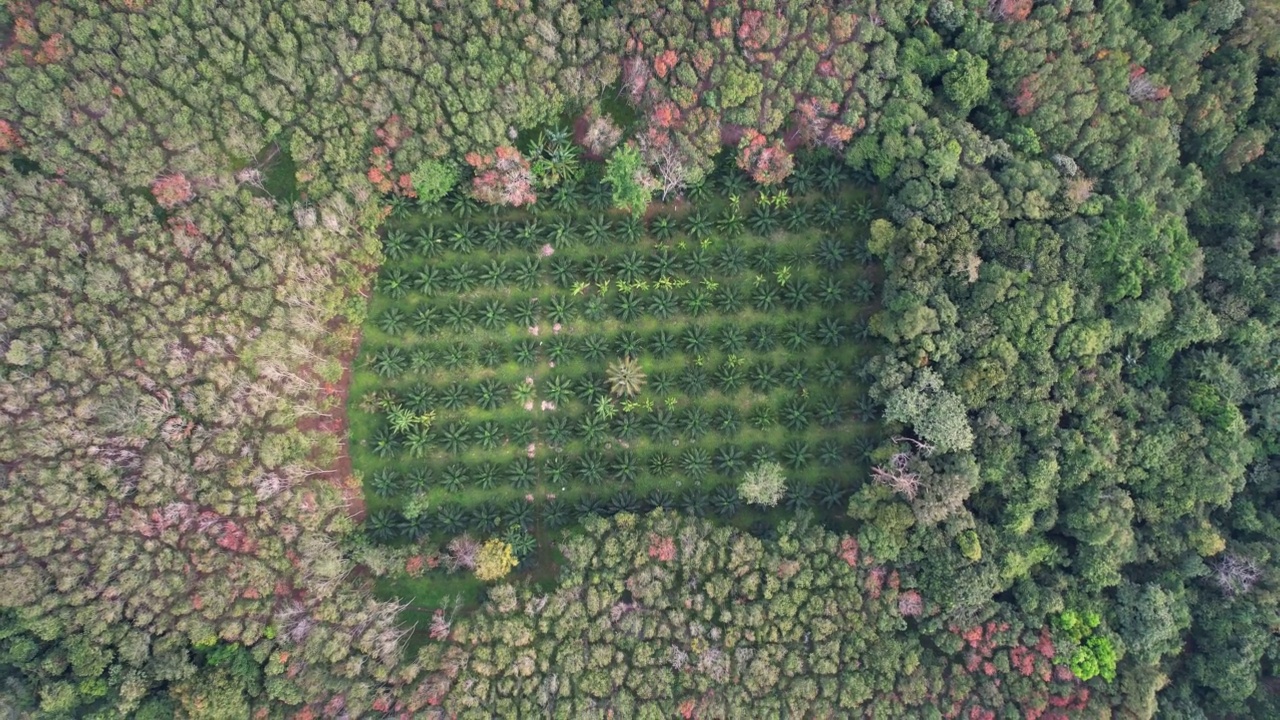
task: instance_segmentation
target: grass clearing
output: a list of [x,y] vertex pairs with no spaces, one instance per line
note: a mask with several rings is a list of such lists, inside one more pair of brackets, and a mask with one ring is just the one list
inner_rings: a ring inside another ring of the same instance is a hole
[[[350,395],[351,454],[364,483],[369,512],[365,528],[375,542],[440,544],[461,533],[507,539],[524,560],[519,571],[537,577],[554,574],[551,541],[585,516],[666,507],[718,517],[761,533],[805,507],[836,518],[866,474],[865,454],[875,435],[878,410],[868,401],[859,371],[873,353],[866,326],[878,278],[865,247],[871,200],[865,191],[844,182],[788,200],[748,191],[733,172],[712,191],[696,191],[689,209],[653,213],[646,223],[608,209],[607,188],[574,189],[572,198],[559,191],[536,211],[482,211],[467,199],[447,199],[444,211],[428,216],[401,204],[387,225],[386,261],[377,281]],[[437,573],[380,581],[379,592],[429,609],[456,595],[471,598],[480,588],[470,577]],[[788,491],[778,509],[744,507],[735,490],[746,470],[768,460],[785,467]],[[627,382],[611,377],[627,362]]]

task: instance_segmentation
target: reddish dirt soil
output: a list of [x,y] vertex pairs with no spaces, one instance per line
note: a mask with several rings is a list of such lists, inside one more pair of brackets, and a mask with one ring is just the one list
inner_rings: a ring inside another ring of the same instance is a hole
[[[338,455],[331,466],[319,477],[333,483],[342,493],[350,516],[355,523],[363,522],[366,514],[366,507],[361,485],[355,480],[349,449],[349,433],[346,407],[352,376],[352,365],[359,347],[361,336],[358,329],[353,329],[350,346],[338,357],[343,373],[337,384],[326,383],[317,400],[322,406],[329,408],[330,418],[316,417],[305,418],[298,423],[299,430],[337,434],[339,446]],[[340,332],[343,328],[335,327],[335,331]]]

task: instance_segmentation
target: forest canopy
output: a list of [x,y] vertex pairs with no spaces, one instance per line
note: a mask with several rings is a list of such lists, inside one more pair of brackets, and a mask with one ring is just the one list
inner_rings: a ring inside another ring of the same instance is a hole
[[738,717],[745,713],[951,717],[1278,717],[1280,494],[1280,5],[1273,0],[1174,1],[460,0],[12,0],[0,10],[0,713],[25,717]]

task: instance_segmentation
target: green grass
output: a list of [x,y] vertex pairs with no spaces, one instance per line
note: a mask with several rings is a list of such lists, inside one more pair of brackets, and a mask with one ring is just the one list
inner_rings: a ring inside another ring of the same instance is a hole
[[[680,230],[664,241],[653,234],[654,223],[632,238],[624,238],[624,215],[581,205],[574,213],[473,210],[469,218],[450,211],[429,216],[408,211],[389,221],[388,260],[379,277],[353,379],[349,412],[354,467],[363,475],[370,512],[398,523],[382,540],[440,543],[463,529],[478,537],[502,536],[514,522],[525,524],[539,545],[519,571],[541,581],[555,577],[551,540],[578,521],[582,506],[557,515],[555,506],[599,502],[606,512],[626,505],[641,512],[668,495],[677,508],[702,493],[731,500],[744,470],[763,458],[783,461],[791,487],[826,493],[828,502],[808,504],[834,520],[843,513],[842,501],[867,476],[863,445],[878,432],[858,371],[874,352],[862,329],[874,308],[858,299],[859,286],[878,282],[878,269],[864,264],[867,221],[843,217],[823,228],[801,223],[794,232],[688,235],[688,217],[676,217]],[[469,576],[437,574],[380,581],[379,593],[409,600],[425,617],[449,597],[477,598],[480,588]],[[610,394],[604,379],[605,367],[625,354],[635,357],[649,377],[633,408]],[[434,414],[416,457],[407,431],[391,430],[389,412],[396,407]],[[806,503],[766,510],[743,508],[720,514],[724,520],[763,531]],[[791,204],[851,206],[867,202],[866,191],[845,185],[835,197],[804,196]],[[409,279],[428,268],[437,276],[429,291],[393,292],[396,277]],[[507,268],[503,281],[452,284],[468,271],[480,276],[493,262]],[[730,198],[712,194],[695,210],[717,218],[729,212]],[[401,514],[412,497],[424,518],[413,535]],[[758,212],[754,193],[737,201],[745,219]],[[499,323],[479,324],[484,309],[493,306],[506,315]],[[415,328],[411,320],[424,311],[435,315],[431,326]],[[638,300],[638,314],[628,318],[622,297]],[[571,391],[544,411],[558,384]],[[386,371],[383,362],[392,355],[402,358],[398,371]],[[838,341],[820,339],[833,323],[842,332]],[[497,388],[502,399],[486,404],[483,390]],[[451,450],[451,436],[466,433],[470,439]],[[461,248],[454,235],[473,238],[475,248]],[[373,478],[390,479],[390,488],[373,489]],[[591,230],[600,220],[612,224],[604,235]],[[612,409],[611,418],[597,412],[603,397]],[[375,453],[379,439],[390,440],[388,453]],[[416,491],[409,480],[416,472],[426,482]],[[424,244],[414,240],[424,230],[437,240]],[[645,283],[620,292],[618,280]],[[528,385],[533,395],[523,403],[516,395]],[[666,310],[658,298],[669,295],[674,300]],[[567,307],[555,330],[558,305]],[[492,431],[492,441],[482,442],[482,429]],[[837,294],[821,302],[823,288]],[[454,510],[464,521],[449,525]],[[525,278],[514,270],[530,264]]]

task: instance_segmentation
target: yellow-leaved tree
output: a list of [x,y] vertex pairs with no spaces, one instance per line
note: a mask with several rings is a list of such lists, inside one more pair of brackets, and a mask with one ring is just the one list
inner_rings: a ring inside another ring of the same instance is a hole
[[512,546],[508,543],[497,539],[492,539],[485,542],[478,553],[475,565],[475,574],[478,579],[488,582],[497,580],[505,576],[516,566],[518,562],[514,555]]

